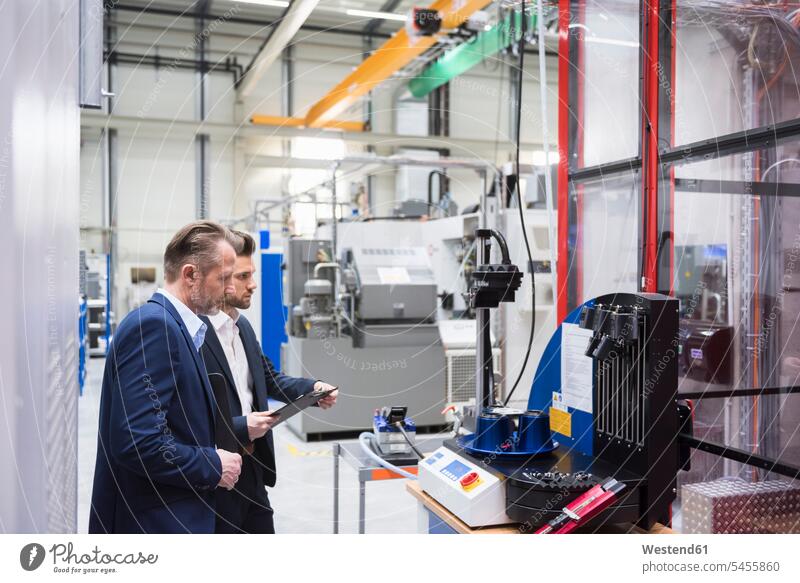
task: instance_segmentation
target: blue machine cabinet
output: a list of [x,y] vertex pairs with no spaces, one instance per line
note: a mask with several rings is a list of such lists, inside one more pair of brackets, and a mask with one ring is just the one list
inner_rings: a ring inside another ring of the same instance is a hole
[[287,310],[283,303],[283,283],[282,272],[283,254],[268,251],[270,244],[269,230],[264,230],[260,233],[261,273],[261,296],[262,300],[261,313],[261,336],[263,353],[269,358],[277,371],[281,372],[281,362],[280,353],[282,344],[288,341],[285,328]]

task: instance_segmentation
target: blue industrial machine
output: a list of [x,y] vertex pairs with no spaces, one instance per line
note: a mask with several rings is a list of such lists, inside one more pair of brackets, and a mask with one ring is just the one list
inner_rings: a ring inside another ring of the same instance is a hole
[[[471,527],[517,522],[530,531],[564,518],[563,509],[607,484],[614,484],[613,496],[608,496],[608,506],[597,510],[581,526],[592,527],[605,523],[631,522],[647,529],[656,522],[669,523],[677,473],[683,462],[678,445],[679,407],[677,402],[678,348],[678,300],[658,294],[619,293],[597,297],[574,310],[555,331],[539,363],[526,411],[507,408],[495,402],[490,358],[480,349],[475,433],[450,440],[420,463],[419,480],[423,489]],[[488,330],[488,311],[503,301],[512,301],[522,275],[509,263],[500,234],[477,231],[485,250],[471,292],[471,304],[478,309],[480,346],[481,330]],[[488,264],[488,238],[497,239],[504,257],[503,264]]]
[[267,229],[259,232],[259,240],[261,263],[261,279],[260,286],[262,295],[261,310],[261,326],[262,348],[264,353],[270,360],[277,371],[281,373],[281,345],[286,342],[287,337],[285,329],[285,324],[287,317],[287,310],[283,304],[282,291],[282,274],[283,254],[270,251],[270,233]]

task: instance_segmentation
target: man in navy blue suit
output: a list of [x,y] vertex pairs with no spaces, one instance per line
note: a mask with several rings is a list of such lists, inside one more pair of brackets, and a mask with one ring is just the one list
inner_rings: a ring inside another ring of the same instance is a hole
[[[273,511],[265,488],[276,484],[275,452],[271,429],[278,418],[269,411],[268,397],[287,403],[313,390],[333,389],[333,386],[318,380],[292,377],[275,371],[270,361],[265,357],[251,324],[238,310],[250,308],[252,296],[257,286],[254,278],[255,268],[252,257],[255,251],[255,242],[248,234],[234,231],[234,247],[237,255],[232,282],[226,293],[224,303],[218,313],[204,319],[209,326],[202,352],[209,373],[226,379],[217,398],[228,412],[226,418],[218,417],[218,437],[236,445],[243,455],[241,478],[233,490],[217,490],[217,517],[216,533],[249,533],[274,534]],[[319,401],[319,406],[326,409],[335,404],[337,395],[335,391]]]
[[211,221],[197,221],[182,228],[170,241],[164,255],[165,288],[159,289],[145,305],[131,312],[118,327],[110,345],[104,374],[100,407],[98,445],[89,528],[89,533],[214,533],[217,488],[233,489],[241,470],[240,454],[216,448],[215,417],[217,406],[200,352],[207,326],[196,314],[215,314],[231,281],[235,260],[231,231]]

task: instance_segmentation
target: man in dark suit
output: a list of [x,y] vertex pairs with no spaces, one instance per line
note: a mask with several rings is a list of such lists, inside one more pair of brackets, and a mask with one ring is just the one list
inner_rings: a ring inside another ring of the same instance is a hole
[[[269,412],[268,397],[287,403],[313,390],[333,389],[331,385],[320,381],[291,377],[275,371],[270,361],[264,356],[251,324],[237,310],[249,308],[256,287],[252,257],[255,250],[255,241],[247,233],[233,232],[238,240],[233,244],[237,255],[231,286],[220,311],[206,319],[208,330],[202,352],[209,375],[220,375],[226,382],[217,385],[217,400],[231,412],[228,420],[218,419],[218,444],[222,440],[238,444],[243,454],[241,479],[232,491],[217,490],[217,518],[216,533],[274,533],[273,513],[265,487],[273,487],[276,482],[275,454],[271,428],[278,418]],[[320,407],[327,408],[336,404],[335,392],[318,402]]]
[[240,454],[215,448],[215,400],[199,350],[204,340],[205,325],[196,314],[214,314],[231,280],[235,259],[230,231],[215,223],[200,220],[181,229],[168,244],[164,257],[165,289],[159,289],[145,305],[131,312],[120,324],[109,347],[103,381],[100,408],[98,444],[89,527],[89,533],[213,533],[215,526],[216,488],[233,489],[241,470]]

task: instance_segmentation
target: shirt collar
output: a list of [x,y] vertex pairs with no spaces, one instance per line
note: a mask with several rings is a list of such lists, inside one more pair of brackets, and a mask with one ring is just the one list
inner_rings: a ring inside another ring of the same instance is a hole
[[238,321],[240,314],[235,308],[233,317],[229,316],[224,310],[220,310],[215,314],[208,317],[214,329],[218,331],[228,324],[235,325]]
[[208,316],[210,322],[215,331],[219,331],[225,326],[232,322],[231,318],[229,317],[227,313],[222,310],[218,310],[216,314]]
[[204,342],[207,326],[195,313],[176,297],[164,289],[160,288],[156,291],[169,300],[175,308],[182,320],[193,341],[195,347],[198,351]]

